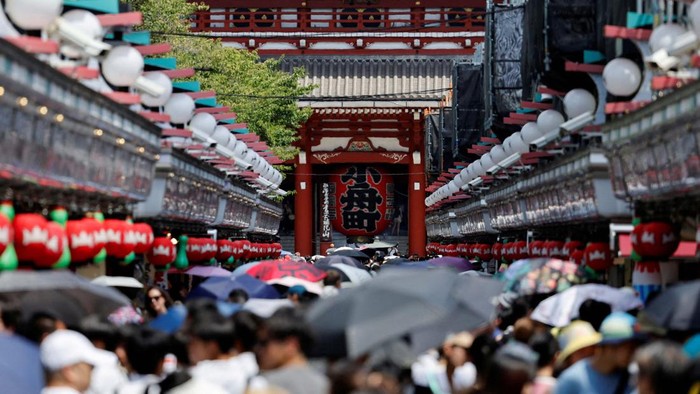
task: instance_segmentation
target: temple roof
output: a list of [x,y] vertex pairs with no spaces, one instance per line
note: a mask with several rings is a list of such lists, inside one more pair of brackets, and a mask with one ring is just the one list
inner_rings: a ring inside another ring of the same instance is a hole
[[317,86],[309,96],[300,100],[301,106],[324,107],[427,107],[438,106],[440,102],[448,93],[452,85],[452,69],[455,62],[465,62],[467,58],[443,57],[395,57],[383,56],[369,57],[347,56],[306,56],[302,57],[290,57],[282,59],[282,70],[289,71],[296,67],[305,67],[307,75],[301,82],[305,85],[313,85]]

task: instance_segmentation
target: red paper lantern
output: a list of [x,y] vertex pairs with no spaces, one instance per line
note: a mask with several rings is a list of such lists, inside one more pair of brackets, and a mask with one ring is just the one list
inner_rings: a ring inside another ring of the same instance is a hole
[[456,247],[456,245],[452,244],[446,244],[444,250],[444,255],[449,256],[457,256]]
[[389,171],[377,166],[357,165],[352,165],[338,169],[327,178],[330,185],[330,198],[334,200],[335,217],[331,221],[334,228],[342,234],[350,236],[369,236],[380,234],[389,227],[392,221],[393,204],[394,200],[393,191],[393,178]]
[[521,240],[522,241],[517,241],[512,243],[512,259],[514,260],[518,260],[523,259],[528,257],[528,247],[526,242]]
[[631,242],[634,249],[639,255],[646,259],[657,259],[661,260],[666,259],[674,254],[680,243],[680,238],[672,224],[663,222],[650,222],[642,224],[636,226],[631,235]]
[[282,252],[282,245],[279,243],[275,243],[274,246],[275,246],[275,250],[273,253],[272,258],[279,258]]
[[219,261],[225,261],[232,257],[234,251],[234,247],[232,242],[224,239],[225,240],[217,240],[217,250],[216,259]]
[[12,224],[8,218],[4,215],[0,213],[0,255],[2,255],[8,245],[14,242],[14,230]]
[[487,244],[481,244],[480,247],[480,258],[483,260],[491,260],[493,257],[491,245]]
[[568,256],[569,255],[564,255],[563,251],[564,247],[564,242],[560,241],[550,241],[547,246],[548,257],[549,256],[555,258],[567,258]]
[[216,258],[217,253],[218,249],[217,241],[209,238],[203,238],[202,243],[202,261],[209,261]]
[[15,249],[19,261],[33,262],[43,254],[47,240],[48,240],[47,221],[44,217],[38,214],[17,214],[14,219],[13,223],[15,238]]
[[541,257],[542,255],[542,250],[544,246],[544,242],[542,241],[531,241],[529,245],[529,256],[532,257]]
[[88,231],[92,233],[94,241],[94,248],[92,253],[93,257],[99,253],[106,246],[107,240],[107,234],[103,223],[93,218],[84,218],[82,221]]
[[[150,248],[146,253],[146,257],[148,261],[155,266],[159,267],[163,267],[174,262],[176,255],[176,249],[169,237],[156,237],[153,241]],[[189,246],[189,239],[188,244]]]
[[111,219],[106,219],[103,224],[105,229],[107,240],[105,247],[108,255],[117,258],[123,258],[133,252],[136,242],[136,238],[133,232],[133,225],[123,220]]
[[136,237],[136,241],[134,249],[134,253],[141,254],[146,253],[149,249],[154,240],[154,236],[153,231],[150,225],[146,223],[136,223],[132,226]]
[[492,249],[491,249],[493,257],[497,260],[500,260],[502,257],[502,248],[503,244],[499,243],[496,243],[492,245]]
[[47,236],[47,240],[41,254],[34,259],[35,265],[40,268],[49,268],[56,264],[61,257],[68,243],[65,232],[62,226],[54,222],[48,222],[46,226]]
[[583,264],[585,256],[583,250],[576,249],[569,255],[568,259],[578,265],[579,265]]
[[92,259],[96,254],[98,252],[95,247],[95,240],[94,233],[90,227],[90,223],[85,220],[71,220],[66,223],[66,234],[68,239],[72,262],[83,262]]
[[574,251],[582,251],[584,247],[583,243],[582,243],[578,241],[570,241],[566,243],[565,243],[562,249],[562,254],[563,258],[570,258]]
[[203,239],[193,237],[188,239],[186,249],[186,253],[187,257],[190,262],[199,262],[204,260],[204,255],[202,250],[203,246]]
[[512,249],[511,244],[512,246],[512,242],[507,242],[502,245],[501,252],[502,257],[507,261],[512,261],[513,257],[511,253],[512,253],[514,249]]
[[584,250],[584,260],[586,265],[597,271],[608,269],[612,264],[612,255],[608,244],[604,242],[594,242],[588,244]]
[[240,240],[243,252],[242,257],[242,258],[247,259],[252,259],[251,248],[252,243],[250,241],[246,240]]

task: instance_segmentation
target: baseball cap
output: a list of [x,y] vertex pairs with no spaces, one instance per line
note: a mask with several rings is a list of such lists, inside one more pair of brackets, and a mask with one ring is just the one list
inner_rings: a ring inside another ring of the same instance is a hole
[[95,348],[89,340],[83,335],[75,331],[69,330],[57,330],[46,337],[40,347],[40,358],[43,366],[50,371],[55,371],[65,367],[83,362],[95,366],[108,364],[112,362],[116,362],[116,356],[109,352]]
[[624,312],[613,312],[604,319],[600,327],[600,333],[602,337],[600,344],[602,345],[617,344],[629,341],[641,339],[643,337],[636,328],[636,318]]
[[573,322],[559,332],[557,339],[561,350],[555,361],[556,366],[564,363],[571,355],[580,350],[597,344],[601,341],[602,337],[592,326],[590,323],[578,320]]

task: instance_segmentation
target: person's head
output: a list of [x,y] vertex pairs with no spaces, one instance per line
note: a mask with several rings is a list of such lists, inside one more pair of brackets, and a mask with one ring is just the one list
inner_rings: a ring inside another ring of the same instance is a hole
[[526,386],[534,380],[536,372],[537,355],[525,345],[516,341],[511,341],[497,350],[488,368],[485,385],[485,392],[496,394],[500,394],[521,393]]
[[282,308],[277,311],[261,325],[258,336],[258,342],[256,352],[257,358],[261,369],[266,370],[276,369],[291,363],[301,363],[306,362],[306,356],[311,348],[312,338],[310,328],[306,322],[301,311],[291,308]]
[[334,269],[326,271],[327,275],[324,279],[323,282],[324,282],[324,286],[332,286],[338,288],[342,287],[341,286],[341,276],[340,274],[337,270]]
[[666,340],[659,340],[640,347],[636,352],[634,356],[634,360],[638,368],[637,382],[638,394],[683,393],[689,392],[690,382],[691,361],[684,353],[680,345]]
[[77,332],[69,330],[57,330],[46,337],[40,347],[40,356],[47,378],[46,382],[48,387],[68,387],[81,392],[86,391],[90,385],[92,370],[95,366],[116,362],[116,358],[107,352],[96,349],[86,337]]
[[555,357],[558,351],[558,344],[555,338],[548,332],[541,332],[533,335],[528,344],[531,349],[538,355],[537,368],[540,369],[553,365]]
[[18,303],[8,302],[3,302],[0,306],[0,318],[2,321],[2,329],[0,331],[13,332],[16,330],[18,325],[20,321],[21,314],[21,310]]
[[80,324],[80,330],[93,344],[97,348],[110,351],[114,351],[117,345],[119,338],[117,327],[106,319],[101,318],[96,315],[90,315],[82,320]]
[[468,352],[474,340],[474,336],[467,332],[460,332],[460,333],[449,335],[444,342],[442,351],[448,363],[449,364],[457,367],[462,365],[469,360]]
[[411,261],[418,261],[420,260],[420,256],[419,255],[414,253],[414,254],[411,255],[410,258]]
[[167,312],[167,309],[171,306],[173,302],[168,293],[159,287],[155,286],[151,286],[146,289],[145,295],[146,297],[146,309],[152,317],[156,317]]
[[249,352],[253,351],[257,342],[257,332],[262,322],[261,318],[249,311],[242,310],[235,313],[231,318],[234,326],[235,334],[235,343],[238,352]]
[[188,339],[187,345],[189,362],[193,365],[205,360],[215,360],[228,355],[234,347],[234,326],[232,321],[223,317],[217,312],[211,313],[201,313],[192,321],[186,331]]
[[594,329],[599,330],[602,322],[612,311],[610,304],[592,299],[588,299],[583,302],[579,308],[579,320],[587,321],[592,325]]
[[560,331],[557,337],[560,351],[556,358],[555,363],[557,369],[562,370],[567,368],[582,359],[592,356],[595,351],[595,346],[600,342],[601,338],[600,334],[594,329],[590,323],[582,321],[574,321]]
[[492,359],[493,355],[497,349],[498,345],[490,333],[482,333],[474,338],[474,340],[467,352],[470,360],[474,365],[477,371],[477,378],[481,380],[485,378],[488,366],[488,362]]
[[311,301],[317,298],[317,295],[310,292],[302,285],[294,285],[288,289],[286,294],[288,299],[297,304],[306,304]]
[[145,326],[138,326],[129,331],[125,343],[125,349],[129,365],[132,372],[143,375],[154,374],[160,374],[162,370],[163,360],[164,356],[169,352],[170,344],[170,339],[168,334]]
[[228,302],[234,303],[237,304],[243,304],[249,300],[249,294],[243,289],[234,289],[229,293],[228,298]]
[[626,369],[629,364],[641,338],[635,328],[636,320],[633,316],[622,312],[615,312],[606,317],[601,324],[600,328],[601,340],[599,343],[595,354],[597,358],[618,369]]

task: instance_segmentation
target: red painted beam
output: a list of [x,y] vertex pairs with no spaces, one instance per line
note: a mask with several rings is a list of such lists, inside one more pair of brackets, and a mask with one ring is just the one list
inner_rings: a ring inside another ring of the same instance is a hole
[[590,64],[586,64],[569,61],[565,61],[565,71],[590,73],[597,74],[602,74],[603,70],[605,66],[604,65]]
[[164,70],[160,70],[157,72],[161,72],[169,77],[169,78],[173,79],[182,78],[187,78],[195,75],[195,71],[194,68],[186,68],[186,69]]
[[193,99],[209,98],[214,97],[216,96],[216,92],[212,90],[207,90],[209,91],[189,92],[184,92]]
[[218,113],[229,112],[231,107],[225,106],[221,107],[209,107],[197,108],[195,109],[195,113],[207,113],[214,114]]
[[507,117],[503,119],[503,120],[505,124],[521,125],[525,125],[527,123],[531,120],[517,119],[509,117]]
[[647,105],[651,101],[641,101],[637,102],[619,102],[607,103],[605,107],[605,113],[610,114],[623,113],[635,111]]
[[59,45],[57,41],[49,40],[44,40],[39,37],[25,36],[21,36],[17,37],[4,37],[5,40],[27,52],[35,54],[51,54],[58,53],[59,49]]
[[555,96],[565,96],[566,92],[563,92],[552,89],[545,86],[541,86],[537,89],[539,93],[544,94],[549,94]]
[[136,94],[133,94],[125,92],[105,92],[102,94],[109,98],[118,103],[131,105],[132,104],[136,104],[140,103],[140,96]]
[[521,101],[521,106],[522,108],[531,109],[544,110],[553,108],[553,103],[544,103],[525,101]]
[[164,137],[183,137],[188,138],[192,137],[192,131],[187,129],[175,128],[169,128],[165,129],[162,129],[161,134]]
[[236,118],[236,114],[234,113],[229,112],[225,113],[221,113],[213,114],[214,118],[217,120],[230,119],[234,119]]
[[128,13],[110,14],[103,14],[97,15],[97,17],[103,27],[120,26],[125,26],[138,25],[142,24],[143,19],[141,12],[126,12]]
[[237,130],[249,128],[247,123],[235,123],[233,124],[228,124],[224,126],[231,130]]
[[133,47],[138,50],[141,55],[146,56],[169,53],[172,49],[172,46],[167,43],[158,43],[160,44],[142,45]]
[[650,36],[651,36],[652,30],[646,29],[629,29],[621,26],[605,25],[604,28],[604,36],[608,38],[620,38],[627,39],[644,41],[648,41]]
[[536,114],[527,114],[515,113],[511,112],[509,116],[510,118],[524,120],[532,121],[536,121],[538,115]]
[[170,116],[164,113],[161,113],[149,111],[140,111],[139,114],[140,115],[153,122],[169,122],[170,120]]
[[481,137],[481,141],[485,143],[494,144],[500,144],[501,142],[498,138],[488,137]]
[[80,66],[76,67],[64,67],[58,68],[59,71],[70,77],[77,79],[95,79],[99,77],[100,70],[96,69],[90,68],[86,66]]
[[656,76],[652,78],[652,86],[651,84],[653,90],[663,90],[679,88],[686,84],[695,80],[691,78],[685,79],[678,78],[665,76]]

